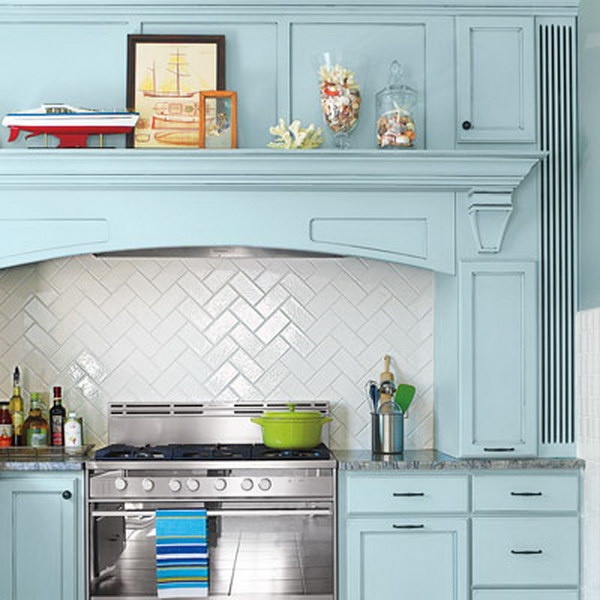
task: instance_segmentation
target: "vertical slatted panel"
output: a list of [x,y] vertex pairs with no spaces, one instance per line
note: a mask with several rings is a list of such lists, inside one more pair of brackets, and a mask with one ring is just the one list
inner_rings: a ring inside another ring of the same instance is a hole
[[576,222],[576,122],[574,93],[576,80],[575,67],[575,33],[572,25],[554,24],[541,24],[538,39],[541,149],[549,152],[548,158],[543,162],[541,171],[542,253],[542,346],[541,445],[557,446],[574,444],[575,439],[574,396],[574,322],[576,306],[575,301],[575,268],[576,252],[574,227]]

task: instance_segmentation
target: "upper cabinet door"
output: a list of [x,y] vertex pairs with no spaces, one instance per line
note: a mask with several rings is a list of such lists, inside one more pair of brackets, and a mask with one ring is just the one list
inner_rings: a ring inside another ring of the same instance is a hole
[[480,262],[461,264],[459,272],[460,284],[460,348],[461,446],[461,456],[494,457],[532,456],[537,454],[537,399],[538,359],[536,280],[535,264],[531,262]]
[[536,139],[535,114],[536,107],[535,79],[534,23],[532,18],[478,18],[458,18],[458,129],[457,142],[462,143],[534,143]]

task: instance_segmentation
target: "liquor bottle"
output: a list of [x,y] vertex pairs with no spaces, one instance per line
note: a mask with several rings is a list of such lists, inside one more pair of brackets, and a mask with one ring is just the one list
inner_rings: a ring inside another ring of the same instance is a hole
[[42,417],[39,395],[38,393],[31,393],[31,402],[29,415],[24,424],[24,429],[27,445],[33,447],[48,446],[48,422]]
[[0,402],[0,447],[8,447],[12,445],[13,437],[13,432],[12,419],[9,410],[9,401]]
[[66,410],[62,403],[62,391],[60,386],[55,386],[53,389],[53,405],[49,412],[50,436],[50,444],[53,446],[64,446],[64,426],[66,415]]
[[10,400],[9,409],[12,418],[13,432],[13,437],[12,446],[19,446],[24,445],[23,428],[24,417],[23,402],[21,395],[20,378],[20,371],[18,366],[14,369],[13,380],[13,394]]

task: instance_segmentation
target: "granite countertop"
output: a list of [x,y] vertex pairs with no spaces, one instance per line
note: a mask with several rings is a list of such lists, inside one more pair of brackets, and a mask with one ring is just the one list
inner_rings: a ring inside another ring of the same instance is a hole
[[93,445],[86,445],[78,448],[46,447],[41,448],[21,447],[0,448],[0,471],[76,471],[84,469],[84,463],[88,458]]
[[406,450],[403,455],[391,456],[374,455],[369,451],[343,450],[333,450],[334,454],[338,461],[338,471],[370,471],[393,470],[405,471],[424,470],[446,471],[463,470],[522,469],[578,469],[583,468],[585,464],[584,460],[575,458],[516,458],[510,459],[486,458],[458,459],[434,450]]

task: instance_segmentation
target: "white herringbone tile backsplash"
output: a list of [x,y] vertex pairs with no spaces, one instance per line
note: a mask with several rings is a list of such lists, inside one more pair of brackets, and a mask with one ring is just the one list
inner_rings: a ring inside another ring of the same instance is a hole
[[378,377],[386,352],[394,358],[392,366],[401,381],[415,384],[418,392],[407,423],[407,448],[425,448],[433,446],[433,277],[430,272],[384,262],[355,259],[219,259],[132,259],[85,256],[57,260],[0,271],[0,387],[8,396],[11,370],[18,364],[23,368],[25,394],[63,385],[66,405],[83,415],[87,442],[105,444],[107,440],[107,406],[110,401],[212,400],[216,402],[303,399],[329,400],[333,406],[332,446],[339,448],[369,448],[369,407],[363,391],[366,380]]

